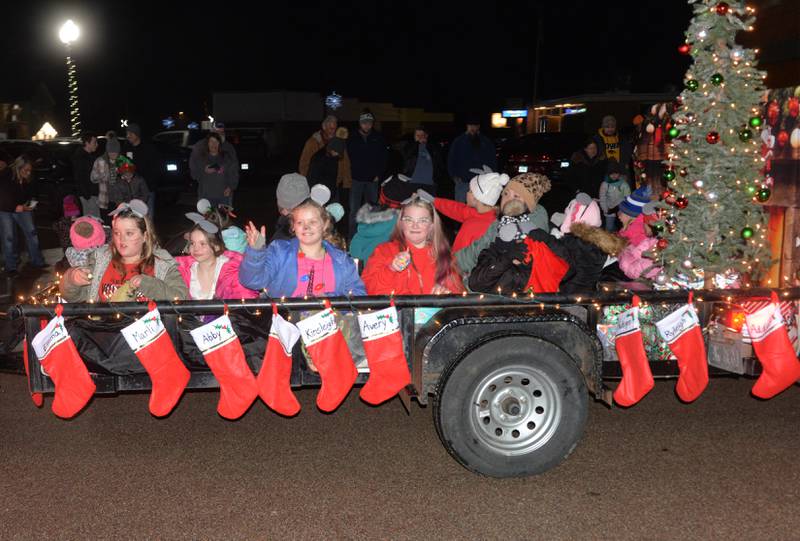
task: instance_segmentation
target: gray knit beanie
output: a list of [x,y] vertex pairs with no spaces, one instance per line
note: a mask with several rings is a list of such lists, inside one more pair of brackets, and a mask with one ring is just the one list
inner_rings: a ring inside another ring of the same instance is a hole
[[276,191],[277,204],[281,208],[291,210],[310,197],[310,189],[307,179],[303,176],[297,173],[290,173],[282,176],[278,184]]

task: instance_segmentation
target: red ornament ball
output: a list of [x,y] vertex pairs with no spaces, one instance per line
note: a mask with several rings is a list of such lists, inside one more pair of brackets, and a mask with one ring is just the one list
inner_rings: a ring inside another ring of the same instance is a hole
[[718,132],[714,131],[710,131],[706,136],[706,141],[710,144],[715,144],[719,142],[720,138],[720,136]]
[[675,206],[679,209],[683,209],[687,207],[689,202],[687,198],[685,197],[681,197],[675,200]]
[[687,43],[685,43],[678,47],[679,54],[688,55],[691,50],[691,46]]
[[658,250],[663,250],[667,248],[668,247],[668,243],[667,239],[658,239],[656,246]]
[[729,11],[730,7],[729,6],[726,2],[720,2],[716,5],[715,10],[718,15],[722,16],[726,15]]
[[661,199],[665,201],[666,203],[671,205],[675,203],[676,199],[676,193],[671,190],[665,190],[661,195]]
[[787,131],[785,130],[781,130],[778,134],[776,139],[778,147],[785,147],[786,145],[789,141],[789,135]]

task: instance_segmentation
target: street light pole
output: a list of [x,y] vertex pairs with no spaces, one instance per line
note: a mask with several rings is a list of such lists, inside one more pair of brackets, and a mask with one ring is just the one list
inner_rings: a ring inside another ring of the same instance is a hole
[[80,114],[78,102],[77,69],[71,53],[71,43],[77,40],[80,34],[79,29],[72,20],[68,20],[62,27],[59,33],[59,37],[66,47],[66,61],[68,80],[69,102],[69,110],[71,130],[73,136],[80,136]]

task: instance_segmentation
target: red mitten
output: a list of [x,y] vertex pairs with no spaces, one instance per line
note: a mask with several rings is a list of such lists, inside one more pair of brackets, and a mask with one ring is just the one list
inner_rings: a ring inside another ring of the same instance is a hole
[[246,362],[243,350],[230,320],[226,314],[213,321],[190,332],[195,342],[203,354],[204,358],[220,385],[220,398],[217,409],[218,413],[223,417],[231,420],[237,419],[243,415],[252,404],[258,395],[258,388],[255,377]]
[[165,329],[155,303],[149,302],[149,311],[145,316],[121,330],[124,338],[146,370],[152,382],[152,387],[149,405],[149,409],[152,415],[160,417],[170,413],[180,398],[190,378],[190,373],[178,356],[168,334]]
[[762,366],[762,373],[751,390],[752,394],[760,398],[768,399],[780,393],[800,379],[800,365],[794,351],[778,305],[778,297],[773,291],[771,297],[771,304],[751,314],[746,314],[746,324],[756,355]]
[[633,307],[619,315],[619,319],[616,329],[615,345],[622,369],[623,375],[622,380],[613,393],[614,401],[623,406],[632,406],[644,397],[654,387],[654,381],[643,344],[638,315],[639,300],[638,296],[633,296]]
[[411,381],[408,365],[404,352],[397,311],[393,305],[389,308],[375,312],[368,312],[358,316],[360,330],[370,371],[369,379],[360,392],[360,397],[370,404],[377,405],[393,397]]
[[297,326],[301,333],[301,337],[322,380],[322,386],[317,397],[317,405],[322,411],[330,412],[336,409],[346,397],[357,377],[357,370],[343,335],[339,329],[329,303],[326,299],[324,310],[310,317],[298,322]]
[[277,313],[277,305],[273,305],[273,314],[270,332],[264,359],[257,380],[260,398],[273,410],[283,415],[290,416],[296,415],[300,410],[300,405],[291,388],[290,382],[292,365],[292,350],[300,336],[300,332],[294,324],[288,322]]
[[92,380],[86,367],[79,355],[64,325],[64,320],[61,316],[63,309],[60,303],[56,308],[56,317],[51,320],[44,329],[33,338],[32,345],[42,367],[55,384],[55,396],[52,407],[53,413],[62,418],[70,418],[77,414],[88,402],[96,390],[96,386]]
[[706,352],[699,321],[692,303],[692,292],[690,292],[688,304],[656,323],[660,335],[667,343],[677,358],[680,372],[680,376],[676,385],[676,392],[681,400],[685,402],[692,402],[704,391],[709,382]]

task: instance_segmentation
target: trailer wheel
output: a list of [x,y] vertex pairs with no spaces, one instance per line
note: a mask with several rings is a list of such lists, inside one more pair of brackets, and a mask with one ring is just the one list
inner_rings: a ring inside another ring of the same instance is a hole
[[508,336],[489,341],[470,352],[448,368],[442,376],[433,405],[436,428],[443,445],[456,460],[472,472],[494,477],[518,477],[539,474],[557,465],[569,455],[582,437],[588,410],[588,398],[583,377],[572,359],[553,344],[532,336]]

